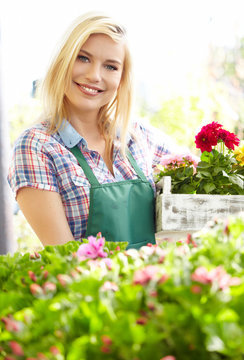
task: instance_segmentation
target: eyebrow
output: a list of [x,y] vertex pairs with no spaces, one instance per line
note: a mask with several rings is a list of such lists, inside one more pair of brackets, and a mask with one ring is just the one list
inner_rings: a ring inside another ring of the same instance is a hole
[[[115,63],[120,65],[122,64],[121,61],[113,59],[107,59],[106,62]],[[80,52],[84,53],[89,56],[92,57],[93,57],[93,55],[87,51],[86,50],[80,49]]]

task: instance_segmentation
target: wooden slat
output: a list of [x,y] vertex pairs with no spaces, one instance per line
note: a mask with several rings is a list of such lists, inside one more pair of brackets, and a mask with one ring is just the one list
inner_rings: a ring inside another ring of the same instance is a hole
[[244,196],[240,195],[212,195],[178,194],[170,194],[168,188],[170,179],[165,179],[167,189],[161,194],[156,197],[156,232],[165,231],[193,231],[200,230],[208,221],[218,217],[224,217],[244,211]]

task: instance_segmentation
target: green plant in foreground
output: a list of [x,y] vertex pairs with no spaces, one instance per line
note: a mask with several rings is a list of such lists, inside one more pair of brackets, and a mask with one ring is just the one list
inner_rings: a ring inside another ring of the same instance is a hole
[[[83,244],[71,242],[61,246],[48,246],[38,253],[21,255],[17,253],[0,257],[0,359],[76,360],[89,359],[155,360],[218,359],[242,359],[244,355],[244,314],[243,310],[244,290],[244,220],[241,216],[229,218],[228,222],[222,220],[214,221],[203,231],[177,243],[165,242],[156,246],[144,246],[138,251],[133,249],[125,250],[127,243],[103,243],[102,238],[85,240]],[[89,247],[94,245],[97,250],[91,254],[92,259],[87,258]]]

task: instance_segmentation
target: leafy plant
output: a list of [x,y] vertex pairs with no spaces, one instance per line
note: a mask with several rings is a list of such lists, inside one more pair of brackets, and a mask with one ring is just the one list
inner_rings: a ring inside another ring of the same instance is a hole
[[[132,359],[151,360],[226,359],[241,360],[244,355],[244,315],[243,311],[244,277],[244,218],[240,217],[231,217],[228,221],[220,220],[211,222],[206,230],[176,243],[164,242],[160,245],[143,246],[139,251],[133,249],[125,250],[126,243],[106,243],[101,237],[84,240],[84,244],[73,242],[58,246],[48,246],[38,253],[21,255],[17,253],[0,257],[0,358],[7,360],[13,359],[64,360],[102,359],[125,360]],[[94,258],[90,259],[88,255],[91,250]]]
[[207,194],[221,194],[244,195],[243,146],[234,150],[234,146],[239,145],[239,140],[235,134],[222,129],[222,125],[213,122],[202,128],[195,138],[196,145],[202,152],[200,160],[197,165],[195,160],[189,156],[180,156],[170,155],[163,160],[162,166],[158,165],[158,172],[155,176],[156,183],[164,176],[171,176],[172,182],[172,193]]

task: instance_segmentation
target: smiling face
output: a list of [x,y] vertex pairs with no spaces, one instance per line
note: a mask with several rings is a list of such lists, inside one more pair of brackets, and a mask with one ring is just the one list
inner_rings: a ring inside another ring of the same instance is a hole
[[114,41],[108,36],[104,34],[92,34],[84,44],[81,49],[75,62],[72,72],[72,81],[65,94],[68,110],[72,118],[81,116],[87,114],[97,117],[100,108],[108,103],[113,99],[120,84],[123,68],[125,52],[123,41],[118,43]]

